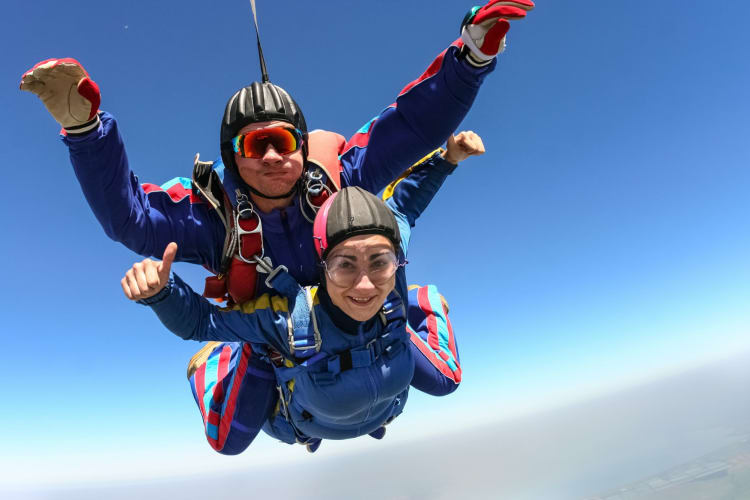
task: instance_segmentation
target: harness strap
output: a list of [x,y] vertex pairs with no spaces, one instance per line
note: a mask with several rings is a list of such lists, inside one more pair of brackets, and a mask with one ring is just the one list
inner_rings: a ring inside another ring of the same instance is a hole
[[[307,359],[299,363],[286,359],[282,366],[273,365],[277,380],[279,395],[279,413],[289,424],[299,442],[307,442],[310,438],[296,428],[290,416],[289,410],[295,383],[294,379],[299,373],[317,363],[327,360],[327,372],[314,373],[316,379],[333,381],[334,376],[342,371],[369,366],[384,354],[389,355],[394,346],[389,340],[390,333],[406,323],[406,309],[400,294],[394,290],[387,298],[379,315],[384,326],[383,331],[366,345],[355,348],[333,355],[318,350]],[[290,328],[290,344],[299,341],[301,343],[309,341],[311,325],[315,325],[314,330],[317,330],[310,290],[307,288],[301,291],[307,301],[309,322],[295,315],[295,320]]]
[[262,233],[262,223],[248,196],[238,188],[236,194],[238,203],[233,212],[233,217],[230,219],[233,223],[230,229],[233,238],[236,243],[236,251],[233,247],[231,254],[225,257],[231,258],[226,278],[226,286],[228,294],[234,303],[241,304],[255,297],[258,273],[256,258],[263,258],[264,251]]
[[230,299],[235,303],[242,303],[256,296],[257,270],[254,260],[256,256],[263,257],[262,223],[250,201],[248,195],[238,188],[236,192],[237,208],[233,207],[225,191],[221,178],[213,166],[213,162],[201,162],[197,153],[194,162],[192,181],[193,189],[209,202],[223,223],[226,234],[218,276],[207,277],[203,296],[216,299]]
[[200,161],[200,157],[197,152],[194,159],[194,163],[192,175],[192,187],[195,195],[200,194],[216,211],[223,224],[228,228],[229,222],[228,214],[231,214],[231,205],[226,198],[221,180],[218,174],[213,168],[213,162],[206,162]]
[[[277,370],[277,376],[281,382],[287,382],[291,380],[301,371],[321,361],[326,361],[327,372],[332,375],[354,368],[361,368],[371,365],[384,354],[389,355],[393,352],[394,346],[390,339],[391,332],[403,326],[406,321],[406,310],[400,295],[394,290],[388,297],[379,315],[384,327],[380,334],[365,345],[332,355],[317,348],[315,353],[303,361]],[[317,331],[317,326],[314,322],[314,309],[309,305],[311,322],[304,326],[304,320],[300,323],[300,318],[294,317],[290,345],[294,344],[296,352],[302,351],[299,347],[311,344],[311,328]],[[298,356],[304,356],[306,352],[301,352]],[[309,298],[309,290],[305,290]]]
[[399,294],[394,290],[387,298],[382,309],[379,314],[384,327],[380,335],[365,345],[342,352],[328,358],[327,371],[332,375],[354,368],[361,368],[371,365],[383,354],[390,355],[395,347],[389,338],[391,332],[405,324],[406,320],[406,310]]
[[213,168],[213,162],[204,162],[199,160],[199,154],[195,155],[192,176],[192,187],[194,194],[199,195],[208,202],[215,211],[225,228],[225,238],[219,272],[219,276],[210,276],[206,278],[203,295],[208,298],[223,300],[227,297],[227,283],[224,275],[230,267],[230,259],[235,250],[236,242],[232,229],[232,220],[233,208],[224,190],[220,176]]
[[294,327],[290,332],[289,339],[289,343],[290,353],[294,356],[300,358],[306,358],[320,352],[322,344],[322,338],[318,327],[317,320],[314,308],[314,301],[310,288],[306,288],[302,290],[298,299],[303,305],[303,307],[296,307],[292,319]]

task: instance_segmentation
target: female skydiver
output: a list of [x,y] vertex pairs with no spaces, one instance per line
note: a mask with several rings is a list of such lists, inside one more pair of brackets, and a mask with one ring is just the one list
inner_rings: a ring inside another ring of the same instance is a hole
[[[368,433],[379,439],[384,435],[384,425],[400,413],[407,396],[409,384],[431,388],[446,376],[434,365],[419,358],[440,353],[454,370],[453,389],[460,378],[457,352],[445,307],[434,287],[420,287],[406,312],[406,284],[403,266],[410,233],[410,229],[452,168],[444,165],[415,169],[388,191],[387,207],[375,197],[357,188],[345,188],[322,207],[315,221],[314,240],[323,271],[320,287],[302,288],[283,270],[269,280],[280,296],[264,295],[230,311],[217,308],[193,292],[177,276],[169,281],[169,269],[177,247],[170,245],[161,264],[148,259],[133,266],[121,283],[128,298],[149,304],[168,328],[185,339],[246,341],[266,357],[276,350],[284,360],[275,366],[276,380],[282,396],[275,412],[263,427],[266,432],[288,443],[301,442],[314,452],[322,438],[345,439]],[[239,426],[233,407],[243,405],[237,398],[239,387],[228,384],[213,418],[206,418],[203,398],[199,398],[209,440],[224,441]],[[227,365],[229,356],[241,358],[243,354],[226,349],[213,361]],[[417,335],[429,353],[412,348],[409,338]],[[239,373],[248,367],[239,360],[232,368]],[[440,343],[444,349],[433,352],[430,348]],[[207,394],[206,403],[216,396]]]

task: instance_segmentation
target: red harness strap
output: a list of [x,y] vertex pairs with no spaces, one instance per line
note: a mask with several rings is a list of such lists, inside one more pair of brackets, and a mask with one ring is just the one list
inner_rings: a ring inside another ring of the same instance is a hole
[[232,232],[235,244],[231,250],[234,254],[231,259],[227,271],[216,276],[207,277],[203,295],[208,298],[213,298],[220,301],[226,300],[234,304],[240,304],[255,297],[257,278],[256,264],[252,261],[254,257],[263,255],[262,227],[259,217],[255,211],[251,211],[245,218],[240,217],[241,213],[237,213],[235,208],[230,227],[226,230]]
[[237,253],[233,256],[227,274],[227,292],[234,303],[240,304],[255,297],[257,278],[257,266],[252,260],[255,256],[262,257],[263,252],[262,228],[259,216],[253,211],[250,217],[244,219],[236,216],[236,226],[238,246]]

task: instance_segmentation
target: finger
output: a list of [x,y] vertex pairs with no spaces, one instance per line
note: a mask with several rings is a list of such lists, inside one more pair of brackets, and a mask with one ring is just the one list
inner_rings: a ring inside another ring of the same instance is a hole
[[57,59],[48,59],[41,61],[36,64],[25,72],[22,76],[22,80],[32,75],[35,69],[41,66],[49,66],[53,65],[56,60]]
[[485,150],[483,143],[480,136],[472,131],[465,131],[460,134],[461,136],[458,141],[466,154],[470,156],[483,154]]
[[142,263],[138,263],[133,266],[134,276],[140,290],[143,291],[147,291],[149,288],[146,276],[145,269],[148,265],[147,260]]
[[448,137],[448,139],[446,145],[446,149],[452,149],[453,146],[457,145],[457,140],[459,139],[457,138],[461,136],[461,132],[456,136],[452,135]]
[[54,67],[58,63],[58,59],[48,59],[38,63],[24,74],[24,76],[30,75],[35,78],[39,78],[45,76],[50,69]]
[[477,134],[468,140],[467,153],[471,156],[480,155],[486,152],[483,143],[481,139]]
[[466,143],[468,135],[468,131],[463,131],[458,134],[454,136],[454,139],[455,143],[460,145]]
[[45,71],[48,71],[50,76],[56,77],[65,76],[73,79],[78,80],[87,76],[86,73],[80,65],[67,61],[57,61],[59,62]]
[[456,139],[456,143],[463,152],[470,154],[474,149],[472,144],[471,137],[467,132],[462,132]]
[[493,6],[499,5],[514,6],[521,9],[528,11],[532,10],[536,6],[532,0],[495,0],[490,2],[484,7],[487,8]]
[[124,276],[121,281],[121,285],[124,292],[127,298],[131,300],[135,300],[129,288],[127,282],[127,280]]
[[176,256],[177,251],[178,247],[176,243],[172,242],[166,247],[163,256],[162,261],[159,265],[158,271],[159,275],[163,277],[167,277],[171,269],[171,266]]
[[45,84],[39,81],[32,78],[27,79],[29,80],[23,80],[19,87],[22,91],[26,91],[31,92],[38,95],[40,93],[45,89]]
[[125,278],[127,285],[131,293],[133,300],[138,300],[141,296],[141,291],[138,285],[132,268],[126,272]]
[[161,284],[160,276],[158,271],[159,267],[157,263],[152,263],[152,265],[146,265],[144,271],[147,285],[150,290],[154,290],[159,288]]
[[485,147],[482,140],[480,136],[476,135],[475,139],[476,141],[476,155],[480,155],[485,153],[486,152]]
[[475,25],[481,25],[485,23],[490,24],[495,23],[499,18],[511,20],[523,19],[526,15],[526,11],[517,7],[509,6],[493,6],[485,10],[478,11],[475,18],[470,22]]

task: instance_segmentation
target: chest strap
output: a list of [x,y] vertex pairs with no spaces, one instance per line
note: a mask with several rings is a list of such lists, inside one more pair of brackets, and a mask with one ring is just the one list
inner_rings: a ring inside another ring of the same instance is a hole
[[313,303],[312,291],[309,287],[301,288],[283,265],[271,271],[266,281],[267,285],[285,295],[290,301],[294,301],[294,306],[290,307],[291,315],[288,327],[288,334],[287,341],[290,354],[296,358],[308,358],[319,352],[322,344],[322,339],[320,333]]
[[[304,322],[304,318],[293,318],[293,325],[290,330],[289,343],[295,345],[295,349],[298,353],[296,362],[291,360],[277,371],[277,378],[280,383],[289,382],[302,370],[306,369],[319,362],[326,362],[326,371],[314,374],[316,378],[331,378],[337,374],[353,368],[362,368],[371,365],[384,354],[390,355],[396,346],[390,335],[393,331],[403,327],[406,322],[406,313],[404,304],[399,294],[395,290],[391,292],[378,316],[383,325],[383,329],[378,336],[369,341],[366,345],[357,347],[334,354],[321,351],[317,340],[312,340],[311,336],[320,339],[309,289],[303,290],[309,298],[309,320]],[[308,351],[299,348],[309,344]],[[300,359],[306,355],[306,359]]]
[[378,314],[383,326],[383,331],[364,346],[351,349],[329,357],[327,363],[327,372],[332,376],[344,371],[354,368],[361,368],[371,365],[383,354],[390,355],[396,346],[390,337],[391,333],[405,324],[406,320],[406,314],[404,305],[399,294],[394,290],[389,295],[382,309]]

